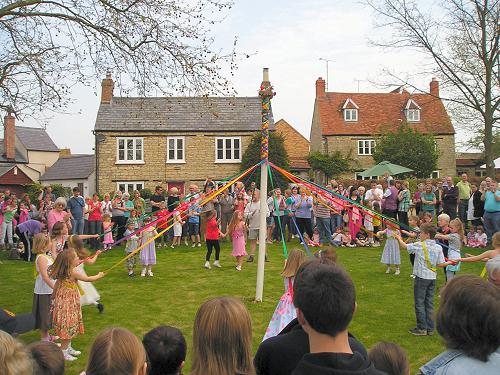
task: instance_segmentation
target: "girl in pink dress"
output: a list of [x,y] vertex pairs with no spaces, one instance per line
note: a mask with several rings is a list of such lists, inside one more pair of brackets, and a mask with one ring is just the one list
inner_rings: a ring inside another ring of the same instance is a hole
[[110,249],[112,244],[114,243],[112,229],[114,223],[112,223],[111,218],[109,214],[104,214],[103,217],[103,223],[102,221],[104,235],[103,240],[104,250],[106,250]]
[[241,271],[242,267],[243,259],[247,254],[245,247],[246,244],[245,239],[245,234],[246,226],[243,220],[243,213],[240,211],[234,211],[231,221],[229,225],[227,234],[231,237],[233,246],[231,255],[235,257],[237,262],[236,270]]

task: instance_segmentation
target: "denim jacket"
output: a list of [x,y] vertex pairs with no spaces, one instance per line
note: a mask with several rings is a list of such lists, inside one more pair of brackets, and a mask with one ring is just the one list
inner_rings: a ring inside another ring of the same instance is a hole
[[473,374],[480,375],[497,375],[500,367],[500,347],[497,351],[491,354],[486,363],[467,356],[463,352],[456,350],[449,350],[442,353],[420,368],[420,375],[468,375]]

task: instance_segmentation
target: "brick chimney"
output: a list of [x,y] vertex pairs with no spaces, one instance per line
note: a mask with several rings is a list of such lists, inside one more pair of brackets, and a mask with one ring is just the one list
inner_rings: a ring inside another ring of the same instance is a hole
[[439,97],[439,83],[435,77],[433,77],[431,82],[430,83],[430,94],[434,97]]
[[111,72],[107,71],[106,78],[102,80],[102,85],[101,83],[102,88],[101,93],[101,104],[110,104],[113,97],[114,82],[111,76]]
[[71,149],[69,148],[64,148],[59,151],[59,154],[60,158],[69,157],[71,156]]
[[316,81],[316,98],[323,97],[326,95],[326,92],[325,85],[326,87],[325,80],[322,79],[324,78],[319,77]]
[[15,117],[9,112],[4,118],[4,154],[6,159],[13,160],[15,159]]

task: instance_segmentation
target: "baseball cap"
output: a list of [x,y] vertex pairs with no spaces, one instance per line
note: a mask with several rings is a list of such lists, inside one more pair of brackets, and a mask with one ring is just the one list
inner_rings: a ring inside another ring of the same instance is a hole
[[23,314],[16,314],[6,309],[0,308],[0,329],[10,334],[20,334],[28,332],[35,329],[35,321],[34,317],[31,313]]

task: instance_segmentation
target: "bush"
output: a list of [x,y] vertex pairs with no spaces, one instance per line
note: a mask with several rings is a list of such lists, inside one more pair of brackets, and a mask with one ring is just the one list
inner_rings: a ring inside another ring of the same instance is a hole
[[152,195],[151,189],[145,188],[141,190],[140,191],[140,195],[144,200],[149,199]]

